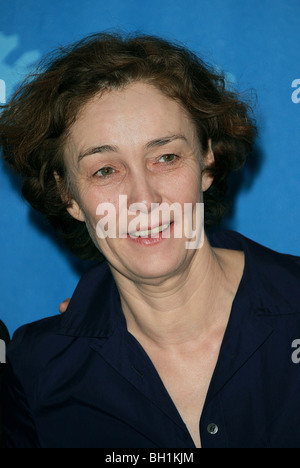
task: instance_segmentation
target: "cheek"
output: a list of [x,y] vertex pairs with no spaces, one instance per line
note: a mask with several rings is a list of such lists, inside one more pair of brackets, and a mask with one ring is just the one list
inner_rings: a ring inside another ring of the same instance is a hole
[[80,205],[84,213],[85,220],[90,231],[91,228],[96,229],[97,224],[105,214],[104,209],[110,207],[116,206],[116,201],[115,197],[105,197],[101,190],[97,188],[88,188],[80,191],[79,196],[80,201]]
[[[105,245],[104,239],[110,238],[114,239],[119,237],[120,229],[119,225],[120,219],[119,213],[121,213],[125,210],[127,214],[127,197],[116,192],[113,194],[108,195],[103,189],[93,187],[82,191],[80,195],[81,204],[84,214],[86,225],[91,237],[98,246]],[[127,217],[124,218],[124,228],[121,233],[127,234]],[[123,219],[121,215],[121,220]]]
[[80,191],[79,195],[82,206],[86,214],[91,218],[95,218],[98,206],[106,203],[114,205],[117,203],[118,197],[116,194],[107,194],[104,190],[100,188],[95,186],[90,186],[92,187],[87,187]]
[[175,177],[173,181],[170,180],[169,189],[169,197],[173,202],[186,203],[194,203],[200,201],[201,197],[201,183],[200,170],[195,166],[194,168],[190,168],[182,173],[179,177]]

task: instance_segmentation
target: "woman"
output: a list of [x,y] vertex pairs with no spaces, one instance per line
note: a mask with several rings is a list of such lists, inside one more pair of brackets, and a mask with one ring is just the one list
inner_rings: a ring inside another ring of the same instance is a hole
[[[25,326],[17,331],[9,350],[4,393],[5,428],[8,447],[141,447],[154,448],[233,447],[300,447],[299,402],[295,396],[300,388],[299,368],[291,360],[291,344],[300,332],[299,258],[275,253],[235,233],[203,234],[200,206],[204,206],[204,225],[206,229],[222,217],[227,177],[232,170],[241,167],[252,146],[256,130],[247,106],[225,88],[223,79],[185,48],[154,37],[122,37],[100,34],[88,38],[60,53],[20,89],[3,111],[1,118],[1,143],[6,161],[24,177],[23,193],[33,206],[47,215],[77,255],[90,259],[106,258],[80,281],[66,313]],[[153,215],[161,206],[165,207],[154,220]]]

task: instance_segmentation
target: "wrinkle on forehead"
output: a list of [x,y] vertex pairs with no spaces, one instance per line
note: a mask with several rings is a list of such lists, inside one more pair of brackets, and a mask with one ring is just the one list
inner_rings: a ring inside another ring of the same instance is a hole
[[69,130],[69,136],[67,140],[66,151],[68,158],[72,157],[72,166],[77,166],[76,157],[89,148],[99,146],[119,147],[121,151],[139,151],[146,146],[148,142],[176,134],[183,134],[187,139],[191,147],[200,149],[195,126],[182,106],[176,101],[166,96],[159,90],[152,85],[141,83],[134,83],[121,90],[115,90],[97,95],[84,106],[79,113],[76,120]]

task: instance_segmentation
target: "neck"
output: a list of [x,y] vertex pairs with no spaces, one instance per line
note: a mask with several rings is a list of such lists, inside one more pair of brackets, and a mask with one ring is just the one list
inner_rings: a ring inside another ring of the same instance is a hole
[[162,347],[196,341],[202,336],[212,330],[223,326],[228,319],[227,309],[219,306],[226,301],[232,302],[236,289],[228,279],[226,271],[226,262],[217,251],[211,248],[206,238],[203,247],[196,252],[187,269],[183,272],[158,284],[135,283],[113,269],[113,272],[120,292],[122,307],[127,323],[128,331],[134,335],[138,340],[144,340]]

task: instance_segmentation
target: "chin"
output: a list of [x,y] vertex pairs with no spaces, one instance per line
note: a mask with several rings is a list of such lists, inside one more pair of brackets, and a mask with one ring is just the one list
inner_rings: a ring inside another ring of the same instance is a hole
[[144,247],[139,245],[135,246],[133,241],[128,244],[127,238],[110,245],[102,246],[101,250],[111,267],[126,277],[136,282],[147,282],[148,279],[152,284],[156,280],[158,284],[171,277],[186,266],[189,262],[191,254],[190,250],[185,249],[185,239],[168,239],[164,246]]
[[177,256],[173,254],[163,254],[157,257],[153,256],[148,257],[145,255],[136,259],[132,258],[124,264],[124,266],[130,275],[130,277],[134,277],[134,281],[148,282],[160,284],[165,280],[172,277],[182,268],[186,262],[186,255]]

